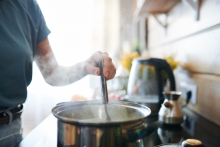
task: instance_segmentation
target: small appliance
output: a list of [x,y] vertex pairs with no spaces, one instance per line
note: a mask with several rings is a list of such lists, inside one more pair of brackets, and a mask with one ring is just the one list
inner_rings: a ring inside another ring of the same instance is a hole
[[164,97],[162,93],[164,90],[166,84],[169,83],[169,87],[168,91],[176,91],[174,75],[172,70],[170,66],[166,61],[166,60],[158,58],[137,58],[132,61],[132,65],[129,77],[127,90],[127,94],[125,97],[126,100],[139,103],[139,104],[143,104],[147,106],[151,109],[152,113],[151,115],[157,115],[162,104],[164,100]]
[[181,94],[181,92],[175,91],[171,91],[167,92],[163,92],[163,94],[165,98],[164,102],[161,107],[159,113],[159,120],[166,124],[174,125],[178,125],[182,123],[183,121],[183,114],[180,106],[178,102],[178,100]]

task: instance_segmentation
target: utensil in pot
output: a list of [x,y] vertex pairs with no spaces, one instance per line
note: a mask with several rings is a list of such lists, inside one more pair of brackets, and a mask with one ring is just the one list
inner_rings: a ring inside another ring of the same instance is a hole
[[105,60],[101,60],[99,64],[100,74],[101,80],[102,92],[102,96],[103,104],[107,104],[108,102],[108,93],[107,88],[106,79],[103,73],[104,61]]
[[112,101],[108,102],[108,98],[107,87],[104,75],[103,74],[103,66],[104,62],[103,59],[99,65],[100,69],[101,80],[103,96],[102,102],[95,100],[84,101],[70,102],[64,102],[58,105],[52,109],[53,115],[58,118],[58,145],[62,147],[70,147],[74,146],[81,147],[129,147],[129,142],[133,142],[141,138],[154,132],[159,128],[161,124],[160,122],[156,122],[152,124],[148,124],[144,123],[144,119],[149,115],[150,115],[151,111],[148,107],[134,103],[122,101]]
[[111,121],[107,121],[106,117],[105,108],[102,102],[98,100],[87,100],[87,101],[65,102],[63,102],[54,107],[52,110],[53,115],[64,122],[77,124],[84,125],[104,125],[104,126],[108,125],[112,125],[126,123],[142,120],[143,119],[150,115],[151,111],[148,107],[134,103],[122,101],[113,100],[108,103],[108,115],[111,116]]
[[160,127],[161,123],[157,122],[149,124],[145,123],[144,119],[151,113],[150,109],[148,107],[134,103],[122,101],[109,101],[108,105],[108,113],[111,117],[111,120],[106,119],[105,107],[103,105],[102,101],[94,100],[87,100],[89,101],[64,102],[55,106],[52,110],[53,115],[58,118],[58,143],[63,147],[77,146],[78,147],[97,147],[98,144],[101,147],[129,147],[129,144],[150,134],[156,131]]
[[111,118],[108,113],[108,109],[107,106],[109,105],[105,104],[104,103],[105,111],[105,112],[107,116],[106,117],[107,121],[111,121]]
[[108,93],[107,88],[106,79],[103,73],[104,61],[105,60],[101,60],[99,64],[100,72],[101,81],[102,93],[102,101],[104,105],[106,116],[106,118],[109,122],[111,119],[111,118],[108,113],[107,107],[108,99]]

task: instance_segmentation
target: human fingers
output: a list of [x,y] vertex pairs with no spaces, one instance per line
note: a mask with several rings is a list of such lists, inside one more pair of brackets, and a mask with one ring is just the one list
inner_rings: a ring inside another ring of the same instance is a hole
[[111,58],[108,56],[103,56],[104,58],[104,64],[103,73],[107,79],[107,80],[111,79],[115,76],[116,72],[116,69],[113,63]]
[[107,63],[107,64],[112,62],[112,61],[107,52],[104,52],[99,51],[95,52],[92,56],[91,55],[90,62],[95,62],[96,64],[100,62],[100,61],[104,59],[104,60],[108,60]]
[[104,52],[102,53],[108,55],[108,53],[106,52]]
[[109,100],[124,100],[122,99],[124,98],[119,95],[112,93],[111,92],[108,96]]
[[100,70],[98,66],[98,64],[102,59],[102,55],[103,53],[99,51],[96,52],[88,59],[84,62],[84,72],[85,70],[86,74],[99,75],[100,75]]
[[94,60],[89,62],[95,62],[95,64],[99,63],[103,58],[104,62],[103,73],[107,80],[111,79],[115,76],[116,72],[116,69],[113,63],[112,64],[112,60],[109,56],[107,52],[104,52],[98,51],[93,54],[91,59]]
[[110,69],[109,76],[108,74],[107,80],[114,78],[114,77],[116,73],[116,69],[113,63]]
[[[116,72],[116,69],[114,65],[113,64],[109,65],[110,64],[106,65],[104,63],[103,72],[103,73],[107,80],[111,79],[115,76]],[[92,65],[93,64],[86,63],[84,67],[85,72],[88,74],[96,75],[100,75],[100,70],[99,68]]]
[[96,52],[92,55],[90,59],[91,59],[90,62],[92,62],[96,64],[98,63],[103,59],[105,58],[102,56],[109,56],[107,54],[100,52],[102,51],[98,51]]
[[88,74],[96,75],[100,75],[100,69],[97,67],[89,63],[85,63],[84,68],[85,72]]

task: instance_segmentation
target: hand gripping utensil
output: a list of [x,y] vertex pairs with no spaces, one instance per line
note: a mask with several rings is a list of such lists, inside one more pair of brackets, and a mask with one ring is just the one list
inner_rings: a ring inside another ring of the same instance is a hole
[[102,102],[104,105],[104,107],[106,115],[106,120],[109,121],[111,120],[111,118],[108,113],[107,107],[108,101],[108,93],[107,88],[106,79],[103,73],[104,61],[105,60],[101,60],[99,64],[100,72],[101,81],[102,91]]
[[101,81],[102,91],[102,100],[103,104],[107,104],[108,102],[108,93],[107,88],[106,79],[103,73],[104,61],[105,60],[101,60],[99,64],[100,72]]

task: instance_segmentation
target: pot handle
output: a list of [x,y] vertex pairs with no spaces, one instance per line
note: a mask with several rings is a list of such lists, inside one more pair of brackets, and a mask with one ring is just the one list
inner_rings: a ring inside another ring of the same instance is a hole
[[149,124],[142,125],[142,127],[136,128],[135,126],[135,128],[131,130],[127,130],[126,134],[126,138],[130,141],[133,142],[137,140],[138,139],[140,139],[153,133],[161,126],[162,126],[162,122],[161,121],[157,121]]

